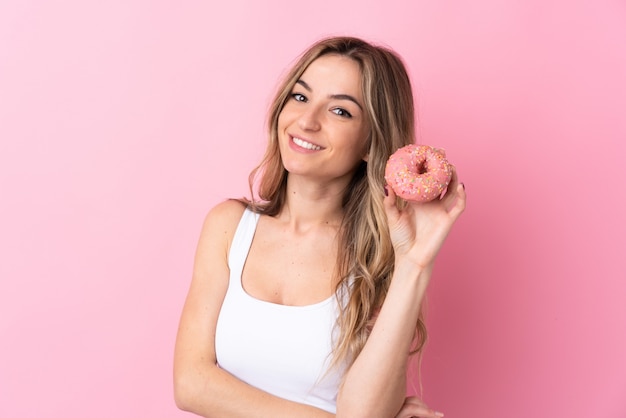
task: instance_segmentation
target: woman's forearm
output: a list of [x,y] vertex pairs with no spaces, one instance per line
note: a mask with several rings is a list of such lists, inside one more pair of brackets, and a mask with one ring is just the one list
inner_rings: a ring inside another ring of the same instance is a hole
[[420,314],[421,304],[433,267],[423,269],[408,262],[398,262],[396,267],[386,299],[378,315],[374,326],[366,344],[346,375],[345,381],[339,393],[337,408],[337,417],[394,417],[402,405],[406,396],[406,376],[409,353],[415,336],[415,328]]
[[233,418],[244,417],[290,418],[294,417],[315,418],[329,418],[335,415],[314,407],[286,400],[272,395],[247,384],[215,365],[209,365],[201,371],[182,373],[175,379],[175,392],[176,404],[181,409],[205,417]]

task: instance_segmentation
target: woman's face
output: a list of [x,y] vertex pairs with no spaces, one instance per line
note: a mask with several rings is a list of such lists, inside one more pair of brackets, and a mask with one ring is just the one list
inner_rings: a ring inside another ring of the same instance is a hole
[[278,136],[282,160],[285,167],[291,175],[300,175],[330,181],[344,177],[349,179],[359,163],[366,158],[369,127],[364,110],[364,102],[361,90],[361,76],[358,64],[352,59],[336,54],[328,54],[317,59],[309,66],[295,85],[288,100],[278,118]]

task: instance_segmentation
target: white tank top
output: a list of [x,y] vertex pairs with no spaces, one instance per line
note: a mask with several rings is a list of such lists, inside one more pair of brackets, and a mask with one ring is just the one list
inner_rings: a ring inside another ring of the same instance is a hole
[[332,337],[337,311],[337,304],[335,296],[313,305],[301,306],[286,306],[256,299],[245,292],[241,280],[242,271],[254,236],[259,216],[246,208],[235,233],[229,254],[230,282],[217,322],[215,342],[216,355],[219,366],[244,382],[282,398],[317,407],[332,413],[336,413],[336,400],[340,379],[340,371],[334,369],[327,371],[331,357]]

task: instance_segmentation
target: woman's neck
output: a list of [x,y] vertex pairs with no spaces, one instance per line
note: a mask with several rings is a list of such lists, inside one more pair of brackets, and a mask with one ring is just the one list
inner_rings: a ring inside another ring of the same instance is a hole
[[343,216],[342,200],[347,184],[341,183],[325,183],[313,182],[294,176],[289,176],[287,180],[286,201],[277,218],[288,223],[290,228],[303,231],[316,226],[330,226],[338,228],[341,223]]

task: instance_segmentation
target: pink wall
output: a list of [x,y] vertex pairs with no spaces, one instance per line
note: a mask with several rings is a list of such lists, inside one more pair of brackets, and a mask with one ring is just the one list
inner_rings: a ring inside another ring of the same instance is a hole
[[297,2],[284,0],[219,2],[154,0],[54,1],[23,0],[0,3],[0,388],[0,417],[182,417],[173,404],[171,389],[171,360],[178,317],[188,285],[195,242],[204,213],[222,198],[245,195],[247,173],[263,152],[264,114],[280,73],[307,44],[326,34],[353,34],[390,44],[407,59],[419,100],[421,141],[445,148],[458,167],[469,194],[469,207],[441,255],[429,297],[430,338],[422,370],[425,400],[449,417],[583,417],[626,418],[626,193],[624,160],[626,153],[626,7],[623,1],[387,1]]

